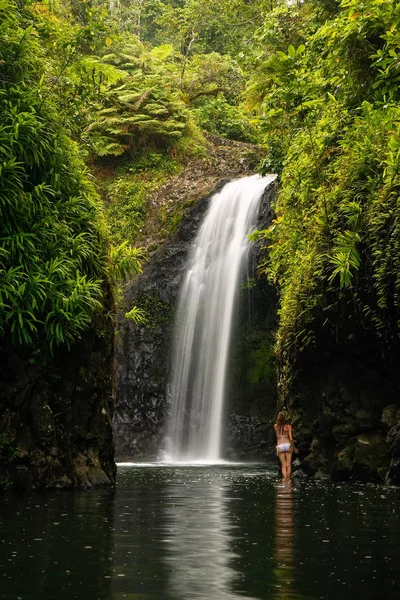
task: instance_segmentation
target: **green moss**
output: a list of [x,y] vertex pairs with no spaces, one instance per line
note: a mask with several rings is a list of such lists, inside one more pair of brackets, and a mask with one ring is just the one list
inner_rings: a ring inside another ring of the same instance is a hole
[[264,343],[262,346],[250,352],[248,362],[248,368],[246,372],[246,380],[251,384],[255,384],[271,382],[273,381],[275,374],[275,360],[273,343],[269,344]]
[[145,318],[144,326],[147,328],[152,329],[160,325],[166,326],[171,324],[174,316],[174,303],[171,298],[164,302],[158,294],[142,294],[135,303],[137,308],[141,310]]
[[175,232],[181,220],[184,207],[178,204],[168,205],[163,202],[163,197],[155,201],[159,189],[171,176],[179,174],[183,167],[179,158],[173,158],[169,155],[156,152],[148,152],[121,163],[115,168],[98,168],[96,181],[98,190],[105,201],[105,214],[113,243],[120,244],[125,241],[137,246],[142,244],[144,240],[148,243],[151,238],[162,239]]
[[6,433],[0,433],[0,490],[6,489],[11,485],[10,470],[13,463],[17,460],[20,455],[20,449],[13,443],[9,439]]
[[177,231],[183,217],[183,208],[178,205],[175,205],[172,210],[164,206],[161,206],[159,212],[159,217],[161,228],[159,232],[162,239],[171,235]]

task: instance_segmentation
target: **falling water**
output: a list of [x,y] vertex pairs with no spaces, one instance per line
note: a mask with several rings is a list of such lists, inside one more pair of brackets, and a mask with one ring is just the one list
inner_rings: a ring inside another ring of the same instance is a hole
[[181,288],[176,317],[172,356],[172,374],[170,386],[172,405],[169,422],[166,453],[167,459],[173,462],[217,462],[220,458],[221,426],[226,374],[236,294],[246,260],[250,243],[247,237],[254,227],[261,198],[266,187],[273,180],[274,176],[263,177],[255,175],[230,182],[218,193],[212,197],[209,208],[191,250]]

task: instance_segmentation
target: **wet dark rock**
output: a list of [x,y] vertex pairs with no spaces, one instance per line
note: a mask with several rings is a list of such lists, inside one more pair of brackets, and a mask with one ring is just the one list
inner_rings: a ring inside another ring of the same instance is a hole
[[397,433],[393,424],[399,422],[397,354],[394,347],[391,355],[385,354],[372,333],[357,327],[352,319],[346,319],[342,316],[332,338],[330,328],[325,326],[316,327],[316,346],[308,349],[297,359],[295,373],[291,385],[288,407],[301,451],[302,468],[311,476],[319,471],[330,473],[333,479],[341,481],[349,479],[380,482],[388,478],[393,482],[398,480],[397,461],[400,457],[400,448],[396,445]]
[[36,401],[34,405],[30,407],[31,417],[31,425],[33,434],[39,446],[44,447],[54,445],[56,436],[55,423],[53,413],[49,405],[45,402],[41,404],[42,399],[39,395],[36,399]]
[[30,352],[15,348],[8,340],[2,340],[0,348],[0,433],[4,434],[10,452],[16,452],[16,456],[3,469],[2,474],[17,489],[88,487],[95,485],[109,485],[115,482],[116,472],[111,422],[113,410],[112,387],[113,326],[104,314],[96,317],[90,330],[68,352],[65,348],[55,352],[53,357],[42,352]]
[[353,473],[354,458],[355,452],[355,444],[353,443],[346,447],[338,453],[337,459],[333,465],[331,472],[331,478],[336,481],[344,481],[349,480]]
[[317,471],[312,477],[313,479],[320,480],[327,480],[331,477],[325,472],[321,471]]
[[375,429],[379,420],[378,410],[374,410],[362,408],[355,412],[355,418],[357,425],[359,431],[365,431]]
[[352,469],[356,478],[367,481],[374,481],[372,480],[384,481],[387,472],[390,459],[390,451],[384,435],[380,432],[371,432],[359,435],[356,440],[354,458],[354,463]]
[[[225,458],[232,460],[256,460],[272,453],[276,443],[275,434],[270,422],[260,421],[260,417],[250,417],[245,414],[234,414],[230,413],[228,417],[228,421],[225,428],[225,437],[223,442],[224,454]],[[242,412],[246,412],[243,406]]]
[[308,475],[301,469],[299,469],[292,473],[292,479],[296,480],[299,479],[307,479],[308,477]]
[[390,460],[390,467],[386,476],[386,482],[390,484],[400,485],[400,411],[398,408],[395,417],[396,421],[393,427],[389,431],[387,435],[386,440],[389,446],[391,459]]
[[394,427],[396,424],[397,420],[400,420],[400,419],[397,418],[397,414],[399,411],[399,407],[395,404],[391,404],[393,405],[386,406],[383,410],[381,420],[389,429]]
[[10,474],[10,479],[13,483],[13,487],[18,490],[25,490],[34,488],[34,483],[33,476],[31,470],[27,466],[21,465],[12,465],[9,472]]
[[350,420],[346,422],[339,425],[335,425],[332,429],[332,434],[335,440],[339,445],[343,446],[349,438],[355,434],[359,431],[359,426],[358,422],[354,419],[350,419]]
[[307,475],[311,475],[315,473],[323,468],[324,462],[318,454],[310,453],[303,459],[301,463],[301,467]]
[[398,421],[389,431],[386,439],[391,448],[392,452],[396,454],[399,452],[400,454],[400,421]]

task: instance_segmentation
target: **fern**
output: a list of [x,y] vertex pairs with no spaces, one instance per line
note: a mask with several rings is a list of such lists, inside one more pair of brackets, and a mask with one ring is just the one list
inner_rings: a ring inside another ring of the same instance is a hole
[[146,311],[138,307],[134,306],[129,312],[125,313],[125,318],[133,322],[134,324],[139,325],[145,325],[148,321],[148,317]]
[[0,0],[0,8],[2,35],[0,39],[0,302],[0,336],[10,336],[15,344],[39,344],[53,351],[57,345],[68,345],[79,338],[92,321],[93,313],[101,307],[102,283],[107,259],[93,187],[89,182],[75,144],[68,137],[50,89],[44,97],[42,91],[45,64],[34,26],[26,23],[23,15],[11,0]]
[[[103,56],[102,61],[117,67],[128,75],[123,82],[112,86],[103,94],[102,103],[92,115],[92,122],[85,128],[95,154],[102,156],[139,152],[150,145],[165,150],[177,143],[182,136],[192,137],[194,131],[193,118],[178,89],[171,86],[170,76],[164,75],[162,63],[159,59],[155,60],[153,54],[146,52],[142,44],[119,51],[121,52]],[[134,61],[129,49],[135,54]]]

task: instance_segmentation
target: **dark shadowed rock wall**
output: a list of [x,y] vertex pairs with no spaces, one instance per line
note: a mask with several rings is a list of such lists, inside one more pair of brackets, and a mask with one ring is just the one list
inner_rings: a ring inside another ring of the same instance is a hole
[[143,274],[127,285],[125,292],[125,306],[128,311],[133,306],[138,306],[146,311],[148,322],[143,326],[137,326],[124,317],[124,311],[118,315],[115,348],[115,386],[116,408],[113,424],[118,459],[151,460],[157,458],[160,445],[164,432],[165,417],[168,411],[167,400],[167,390],[170,344],[176,300],[184,267],[190,246],[209,204],[211,194],[198,201],[187,217],[183,219],[177,234],[158,249],[153,255],[144,270]]
[[[0,463],[0,478],[8,481],[20,488],[73,487],[90,487],[94,485],[109,485],[115,482],[116,469],[114,461],[114,448],[111,423],[113,410],[112,381],[113,325],[102,315],[97,317],[92,327],[70,351],[62,350],[46,358],[39,350],[34,353],[17,349],[3,340],[0,347],[0,425],[2,465]],[[5,464],[9,454],[15,454],[11,464]]]
[[[271,452],[276,443],[273,425],[277,405],[276,372],[274,349],[274,334],[277,328],[277,311],[278,299],[274,288],[267,282],[266,277],[257,277],[257,268],[261,261],[261,244],[257,243],[253,245],[249,258],[247,272],[240,289],[237,313],[237,322],[232,342],[230,362],[227,378],[227,393],[223,444],[226,458],[241,460],[255,460],[273,456]],[[275,183],[266,190],[259,211],[257,229],[265,229],[270,225],[273,215],[271,205],[275,195]]]
[[349,320],[340,324],[334,337],[327,327],[317,333],[317,347],[306,353],[299,359],[289,402],[290,412],[300,448],[299,469],[313,477],[328,475],[339,481],[351,479],[381,482],[400,483],[400,385],[398,356],[394,353],[386,353],[377,338],[358,328]]
[[[125,307],[127,311],[134,305],[141,307],[151,316],[145,326],[137,326],[124,318],[124,311],[118,317],[115,356],[115,384],[116,406],[113,423],[118,460],[156,460],[165,434],[165,425],[171,400],[168,393],[169,360],[175,308],[183,272],[190,247],[208,207],[211,196],[223,186],[226,180],[219,182],[213,191],[197,201],[184,217],[175,236],[166,241],[152,256],[142,275],[127,285],[125,293]],[[259,456],[265,453],[267,428],[275,410],[276,402],[271,330],[275,326],[276,310],[275,295],[266,282],[255,280],[255,268],[258,261],[259,248],[255,244],[250,262],[248,275],[241,290],[242,302],[238,313],[240,325],[233,343],[232,357],[228,385],[230,391],[225,413],[225,435],[224,444],[226,456]],[[258,227],[262,228],[268,225],[272,215],[270,205],[275,189],[273,184],[266,189],[261,206]]]
[[274,351],[274,332],[277,326],[277,298],[274,290],[265,279],[257,279],[255,275],[259,249],[255,248],[251,258],[252,262],[250,266],[248,279],[244,279],[240,295],[238,325],[233,339],[227,383],[227,398],[224,443],[225,455],[231,459],[246,460],[254,460],[272,456],[271,451],[275,444],[275,434],[272,426],[277,404],[276,381],[276,371]]

